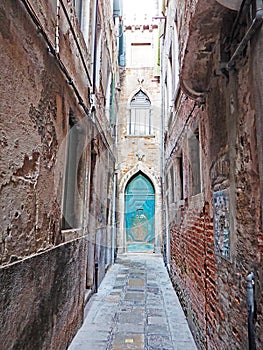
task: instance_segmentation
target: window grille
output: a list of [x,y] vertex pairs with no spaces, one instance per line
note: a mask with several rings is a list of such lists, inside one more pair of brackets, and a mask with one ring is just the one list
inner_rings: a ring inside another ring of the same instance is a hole
[[148,97],[145,93],[140,90],[139,92],[135,94],[135,95],[131,101],[130,106],[130,113],[128,127],[128,131],[129,135],[134,135],[138,136],[143,135],[151,135],[151,103]]

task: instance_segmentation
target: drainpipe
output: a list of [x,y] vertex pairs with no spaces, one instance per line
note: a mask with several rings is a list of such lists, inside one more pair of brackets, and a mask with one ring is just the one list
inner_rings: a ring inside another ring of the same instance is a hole
[[115,246],[116,228],[116,195],[117,177],[118,172],[116,169],[114,172],[113,195],[113,199],[112,218],[112,227],[111,248],[111,262],[112,266],[114,264],[115,256]]
[[57,4],[56,17],[56,22],[55,39],[55,51],[58,56],[59,54],[59,14],[60,6],[60,2],[61,1],[57,0]]
[[94,22],[93,27],[94,38],[93,45],[93,61],[92,66],[93,82],[92,80],[93,85],[92,94],[95,95],[96,89],[96,67],[97,61],[96,63],[97,57],[97,33],[98,11],[98,0],[95,0],[95,3],[93,15]]
[[99,278],[99,265],[98,261],[95,261],[95,267],[94,282],[94,293],[97,293],[98,292]]
[[248,332],[249,346],[249,350],[256,350],[255,335],[254,323],[255,315],[254,293],[254,274],[252,271],[251,273],[247,275],[246,279],[247,295],[247,299],[248,319]]
[[263,4],[262,0],[256,0],[256,13],[251,25],[250,26],[246,33],[241,41],[230,59],[225,68],[229,71],[234,67],[235,61],[239,55],[244,49],[249,41],[255,33],[258,28],[262,25],[263,19]]
[[[169,272],[170,270],[170,235],[169,224],[167,228],[168,219],[167,216],[166,198],[164,188],[165,190],[165,150],[164,143],[165,123],[164,117],[165,115],[164,111],[165,109],[164,104],[164,100],[163,96],[164,88],[162,85],[162,91],[161,112],[161,116],[160,120],[161,126],[161,155],[160,159],[161,165],[161,185],[162,207],[162,231],[163,235],[164,253],[164,263]],[[162,44],[160,41],[160,51],[161,51],[161,44],[164,48],[164,36],[162,39]],[[161,62],[161,70],[160,72],[162,77],[163,69],[163,62]],[[161,58],[163,61],[163,53],[164,52],[160,52]],[[162,17],[161,19],[166,19],[166,17]],[[161,42],[161,37],[160,40]]]

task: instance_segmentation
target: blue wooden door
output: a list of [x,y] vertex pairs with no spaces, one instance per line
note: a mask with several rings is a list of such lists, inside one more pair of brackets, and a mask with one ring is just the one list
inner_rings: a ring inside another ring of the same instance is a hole
[[125,222],[127,246],[127,250],[135,252],[153,251],[154,243],[154,224],[155,202],[155,195],[153,186],[147,178],[141,174],[139,174],[131,180],[126,187],[125,196]]

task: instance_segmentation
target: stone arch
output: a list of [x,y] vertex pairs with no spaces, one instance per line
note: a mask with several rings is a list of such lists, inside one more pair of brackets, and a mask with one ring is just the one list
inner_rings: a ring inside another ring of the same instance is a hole
[[127,101],[127,107],[129,110],[131,101],[136,94],[141,90],[146,96],[147,94],[147,96],[151,102],[151,104],[153,100],[151,94],[145,89],[141,86],[138,87],[134,90],[132,92],[129,96],[128,100]]
[[140,172],[147,176],[149,178],[153,185],[155,190],[155,194],[160,193],[161,185],[160,179],[155,172],[151,170],[141,162],[139,162],[131,169],[124,175],[120,182],[120,193],[124,193],[126,187],[131,178],[135,176],[135,174]]
[[155,233],[154,252],[159,254],[161,250],[162,240],[162,208],[161,185],[161,181],[157,174],[153,170],[149,169],[146,165],[141,162],[139,162],[131,169],[120,179],[119,184],[119,219],[117,239],[118,252],[123,253],[127,252],[126,238],[125,219],[125,190],[127,186],[130,181],[137,173],[141,173],[147,177],[151,182],[154,188],[155,194],[155,221],[154,225],[155,229]]
[[126,235],[126,248],[128,252],[153,252],[154,248],[155,231],[154,227],[155,219],[155,192],[154,187],[150,179],[140,171],[132,177],[125,188],[124,202],[124,220]]

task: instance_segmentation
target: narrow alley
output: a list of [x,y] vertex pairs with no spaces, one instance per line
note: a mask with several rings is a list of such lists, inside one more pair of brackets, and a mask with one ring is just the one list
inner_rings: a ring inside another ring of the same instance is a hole
[[263,350],[263,16],[263,0],[0,0],[0,346],[1,350]]
[[86,306],[83,324],[69,347],[69,350],[123,350],[127,349],[148,350],[193,350],[197,349],[180,303],[171,283],[161,255],[147,254],[138,253],[138,254],[129,253],[120,255],[114,264],[107,273],[99,288],[98,293],[93,296]]

